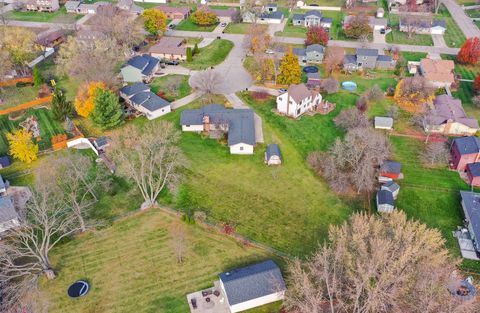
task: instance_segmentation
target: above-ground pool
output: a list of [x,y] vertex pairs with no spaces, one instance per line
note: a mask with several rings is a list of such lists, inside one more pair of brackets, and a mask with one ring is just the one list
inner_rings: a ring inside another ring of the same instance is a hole
[[318,68],[315,66],[308,66],[304,67],[303,71],[306,73],[316,73],[318,72]]
[[352,91],[357,89],[357,84],[355,82],[351,81],[346,81],[342,83],[342,88],[346,90]]
[[67,292],[70,297],[72,298],[76,298],[84,296],[88,293],[90,287],[87,281],[79,280],[74,283],[69,287]]

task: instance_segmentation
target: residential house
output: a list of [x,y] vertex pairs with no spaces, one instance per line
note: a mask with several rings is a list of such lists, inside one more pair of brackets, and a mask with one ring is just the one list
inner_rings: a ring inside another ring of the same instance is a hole
[[469,184],[472,186],[480,186],[480,162],[475,162],[477,163],[471,163],[467,164],[466,171],[467,176]]
[[296,54],[299,60],[299,64],[303,66],[304,66],[308,63],[321,63],[323,60],[325,52],[325,48],[322,45],[318,44],[312,44],[314,45],[310,45],[305,48],[294,48],[293,50],[294,54]]
[[[407,4],[407,0],[388,0],[387,3],[389,11],[394,12],[399,12],[401,9],[401,7],[406,5]],[[416,4],[419,5],[423,4],[424,0],[416,0]]]
[[139,82],[146,81],[150,80],[158,69],[160,60],[147,54],[137,55],[128,60],[126,65],[121,69],[121,74],[125,83]]
[[244,311],[270,303],[276,302],[284,299],[286,288],[280,269],[271,259],[264,262],[225,272],[219,275],[221,288],[226,298],[230,312],[233,313]]
[[9,157],[7,156],[0,156],[0,169],[6,168],[7,167],[11,165],[11,161]]
[[79,6],[83,1],[79,1],[69,0],[65,2],[64,6],[67,13],[77,13],[77,9]]
[[278,5],[275,3],[267,3],[265,6],[264,11],[270,13],[279,11],[278,10]]
[[75,13],[80,14],[96,14],[99,8],[103,6],[109,6],[112,4],[111,3],[103,1],[97,1],[99,2],[91,3],[85,3],[81,2],[77,8],[76,7]]
[[58,10],[60,8],[58,0],[28,0],[26,3],[26,9],[30,11],[49,12],[54,12]]
[[253,23],[255,22],[261,24],[280,24],[282,23],[284,18],[284,14],[280,11],[269,12],[264,10],[266,8],[264,8],[262,12],[259,16],[256,10],[249,11],[245,11],[242,15],[242,21],[245,23]]
[[278,112],[294,118],[297,118],[306,112],[315,110],[322,100],[321,94],[313,90],[309,90],[305,84],[300,84],[296,85],[291,85],[286,92],[280,95],[276,98],[277,108]]
[[318,72],[314,73],[307,73],[307,81],[306,85],[310,88],[312,88],[319,87],[321,84],[321,80],[320,76]]
[[63,42],[65,38],[65,34],[63,30],[57,30],[44,35],[43,35],[37,38],[36,43],[41,46],[45,47],[49,47],[52,48],[58,45]]
[[460,191],[461,199],[461,203],[464,214],[466,227],[470,236],[474,248],[478,256],[480,253],[480,194],[475,192],[467,191]]
[[432,85],[438,88],[442,88],[446,87],[450,88],[455,81],[454,69],[455,65],[453,60],[436,60],[425,58],[426,59],[421,59],[419,68],[418,68],[420,75],[424,76]]
[[[372,30],[384,30],[388,27],[388,23],[387,19],[383,18],[379,18],[372,16],[368,16],[368,23]],[[355,17],[354,15],[349,15],[344,17],[343,24],[343,28],[345,29]]]
[[120,97],[124,99],[126,103],[145,115],[147,119],[152,120],[159,117],[171,112],[171,106],[169,102],[158,96],[150,91],[150,87],[141,82],[130,85],[125,86],[120,89]]
[[395,182],[394,181],[391,181],[387,182],[381,186],[381,190],[386,190],[392,193],[393,198],[396,199],[400,190],[400,186]]
[[317,10],[313,10],[307,12],[303,14],[294,14],[292,18],[292,24],[295,26],[302,26],[306,27],[315,26],[320,26],[325,28],[330,29],[333,21],[333,19],[324,17],[323,16],[321,12]]
[[145,9],[139,6],[134,3],[134,0],[119,0],[116,5],[119,8],[123,10],[137,15],[141,15],[143,12],[144,10]]
[[479,129],[478,119],[474,118],[471,118],[467,116],[462,106],[461,100],[453,98],[452,96],[446,95],[438,95],[433,102],[434,108],[429,112],[426,120],[425,131],[433,133],[440,133],[446,135],[454,135],[473,136]]
[[446,24],[445,20],[425,18],[416,15],[414,16],[409,16],[401,17],[399,23],[399,30],[403,32],[411,32],[419,34],[438,34],[443,35],[446,30]]
[[168,19],[175,20],[173,19],[180,20],[187,19],[192,12],[192,11],[191,7],[185,6],[180,7],[166,6],[157,6],[156,9],[158,9],[166,14],[167,18]]
[[391,56],[381,55],[377,49],[358,48],[355,55],[345,54],[343,68],[349,71],[353,71],[365,69],[372,69],[376,68],[381,69],[390,69],[394,68],[396,63]]
[[254,148],[256,144],[254,114],[252,110],[248,109],[227,109],[221,105],[217,104],[211,104],[198,109],[183,110],[181,114],[180,121],[182,131],[199,132],[206,132],[213,136],[214,133],[225,132],[228,138],[227,143],[231,154],[253,154]]
[[239,20],[240,14],[238,10],[234,8],[230,8],[225,10],[219,9],[214,9],[208,8],[208,12],[209,11],[215,14],[218,18],[220,23],[228,23],[235,22]]
[[276,144],[269,144],[266,149],[265,156],[265,163],[268,165],[280,165],[282,162],[282,156],[278,145]]
[[480,162],[480,138],[471,136],[468,137],[454,138],[451,148],[451,158],[450,167],[458,171],[463,172],[466,170],[467,164]]
[[393,127],[393,118],[389,117],[375,117],[374,120],[374,128],[377,129],[391,130]]
[[387,160],[380,166],[380,172],[379,176],[385,178],[389,180],[393,180],[397,179],[402,178],[401,169],[401,163],[393,161]]
[[392,213],[395,208],[393,193],[388,190],[382,189],[377,192],[376,197],[376,201],[377,209],[379,212],[386,213]]
[[185,41],[183,38],[171,37],[165,37],[165,36],[160,39],[160,41],[149,49],[149,54],[154,57],[161,59],[175,60],[184,61],[186,60],[186,50]]

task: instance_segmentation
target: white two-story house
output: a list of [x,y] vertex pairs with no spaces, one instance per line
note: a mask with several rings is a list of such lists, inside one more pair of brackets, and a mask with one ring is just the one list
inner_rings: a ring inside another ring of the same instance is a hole
[[309,111],[314,111],[318,105],[320,105],[322,98],[321,94],[315,91],[308,89],[305,84],[299,84],[297,85],[291,85],[286,92],[278,96],[276,100],[278,112],[294,118],[296,118]]

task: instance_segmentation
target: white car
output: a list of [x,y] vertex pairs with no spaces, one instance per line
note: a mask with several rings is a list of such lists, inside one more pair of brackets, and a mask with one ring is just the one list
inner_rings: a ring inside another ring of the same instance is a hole
[[226,27],[227,23],[223,22],[225,23],[221,23],[220,26],[222,27]]
[[266,52],[264,53],[269,54],[273,54],[276,52],[270,49],[268,49],[264,51]]

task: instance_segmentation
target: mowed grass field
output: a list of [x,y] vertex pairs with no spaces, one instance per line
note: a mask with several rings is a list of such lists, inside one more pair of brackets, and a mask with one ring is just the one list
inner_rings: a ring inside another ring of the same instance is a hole
[[[172,74],[164,76],[155,78],[150,85],[152,92],[156,93],[160,92],[164,92],[165,96],[168,101],[174,101],[178,99],[182,98],[190,94],[192,90],[188,82],[190,76],[182,75]],[[169,89],[168,86],[172,84],[178,87],[175,89]]]
[[218,24],[218,23],[211,25],[205,26],[201,26],[194,23],[192,21],[190,18],[189,18],[182,20],[175,28],[176,30],[189,31],[210,32],[211,32],[215,29]]
[[444,35],[444,40],[448,47],[453,47],[460,48],[466,40],[465,36],[452,17],[450,13],[447,8],[442,4],[439,9],[439,14],[438,18],[446,20],[447,28]]
[[223,62],[230,52],[234,45],[231,41],[223,39],[215,39],[212,43],[205,47],[200,49],[199,55],[193,55],[193,62],[184,62],[181,66],[194,70],[202,70],[219,64]]
[[387,34],[385,38],[387,43],[407,44],[412,45],[433,46],[433,40],[431,35],[425,34],[411,34],[410,39],[407,32],[403,32],[399,30],[399,15],[393,14],[388,14],[388,25],[392,28],[391,32]]
[[54,120],[53,116],[50,110],[44,108],[40,109],[30,109],[19,119],[14,121],[10,121],[7,115],[0,115],[0,155],[8,154],[8,142],[6,136],[7,133],[19,128],[18,124],[30,116],[36,116],[39,122],[40,134],[40,140],[36,142],[39,144],[40,151],[51,147],[51,138],[56,135],[65,133],[65,131],[60,123]]
[[85,16],[81,14],[67,13],[65,7],[61,5],[61,8],[55,12],[46,12],[24,11],[12,11],[2,14],[7,19],[17,20],[21,21],[42,22],[68,23],[73,22]]
[[[50,305],[49,312],[56,313],[122,312],[165,313],[184,313],[189,311],[186,294],[210,287],[221,272],[271,258],[267,253],[259,249],[245,246],[226,236],[206,230],[198,225],[187,225],[177,218],[156,209],[145,211],[116,222],[110,227],[103,230],[82,235],[52,251],[52,261],[58,271],[58,278],[52,281],[41,281],[41,288]],[[79,300],[69,298],[66,293],[68,286],[77,279],[87,279],[91,285],[91,290],[87,296]],[[181,227],[185,235],[186,249],[185,261],[181,264],[177,263],[173,243],[174,234],[171,229]],[[251,313],[267,312],[261,308]]]

